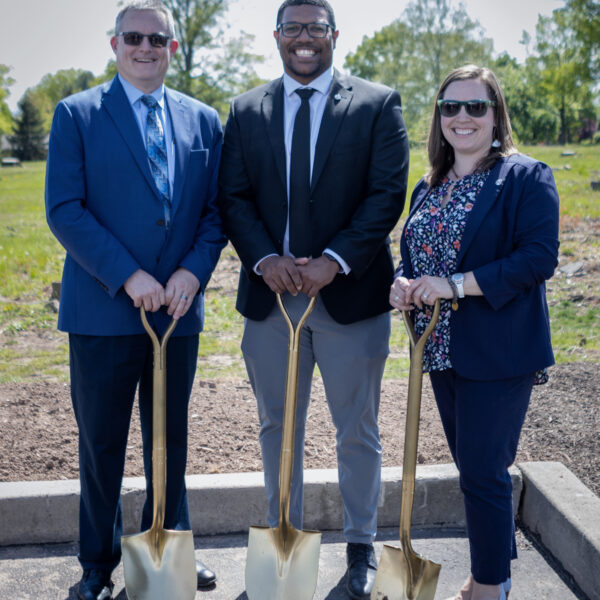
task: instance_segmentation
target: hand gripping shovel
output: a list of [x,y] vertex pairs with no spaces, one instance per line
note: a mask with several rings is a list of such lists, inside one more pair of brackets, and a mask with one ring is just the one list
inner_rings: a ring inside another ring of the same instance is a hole
[[250,526],[245,576],[246,592],[250,600],[312,600],[317,582],[321,533],[316,531],[299,531],[290,524],[289,517],[291,482],[292,475],[297,397],[300,332],[314,306],[315,298],[311,300],[295,329],[278,293],[277,302],[289,328],[289,340],[287,372],[279,478],[279,524],[274,528]]
[[410,368],[401,494],[400,531],[401,548],[388,545],[384,545],[371,596],[371,600],[433,600],[441,566],[417,554],[412,548],[410,532],[414,495],[416,466],[422,383],[422,365],[425,343],[437,323],[440,310],[440,300],[436,300],[432,319],[423,335],[417,340],[415,331],[408,312],[403,310],[404,321],[410,339],[411,349]]
[[160,341],[148,323],[143,306],[140,310],[143,325],[153,342],[154,354],[153,381],[153,452],[152,456],[153,478],[153,521],[150,529],[140,534],[125,536],[121,539],[126,592],[129,600],[191,600],[195,597],[197,585],[193,535],[192,531],[181,531],[167,530],[163,528],[164,522],[166,495],[166,347],[168,340],[178,321],[173,320]]

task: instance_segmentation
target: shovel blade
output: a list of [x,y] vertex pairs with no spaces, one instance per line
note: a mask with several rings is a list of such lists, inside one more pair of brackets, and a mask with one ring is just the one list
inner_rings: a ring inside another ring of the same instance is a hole
[[309,600],[313,598],[317,582],[321,533],[316,531],[300,531],[290,527],[285,545],[282,541],[282,537],[279,528],[258,527],[252,526],[249,530],[249,536],[245,574],[246,592],[249,600]]
[[197,584],[193,535],[191,531],[160,530],[160,546],[157,550],[154,543],[155,537],[150,530],[139,534],[122,537],[122,552],[125,586],[129,600],[164,600],[169,597],[179,600],[193,600],[196,594]]
[[409,551],[407,556],[401,548],[384,545],[371,596],[371,600],[434,600],[441,565],[423,558],[414,552]]

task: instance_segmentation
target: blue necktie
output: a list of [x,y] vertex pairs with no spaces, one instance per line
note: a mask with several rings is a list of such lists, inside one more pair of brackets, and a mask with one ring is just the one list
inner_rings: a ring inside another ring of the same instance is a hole
[[167,153],[166,148],[165,133],[157,113],[158,102],[153,96],[145,95],[140,99],[148,108],[146,124],[146,143],[148,156],[152,174],[156,185],[162,197],[165,204],[166,211],[170,204]]

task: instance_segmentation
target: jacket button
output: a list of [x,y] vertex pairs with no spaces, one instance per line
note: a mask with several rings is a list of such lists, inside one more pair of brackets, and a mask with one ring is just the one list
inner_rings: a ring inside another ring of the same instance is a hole
[[164,226],[164,222],[165,223],[163,219],[158,219],[156,223],[159,226]]

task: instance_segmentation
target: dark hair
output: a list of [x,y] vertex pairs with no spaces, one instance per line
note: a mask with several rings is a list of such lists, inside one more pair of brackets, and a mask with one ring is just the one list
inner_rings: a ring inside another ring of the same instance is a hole
[[500,143],[499,147],[490,147],[489,153],[479,161],[475,170],[482,171],[490,169],[500,157],[508,156],[517,152],[512,136],[512,130],[504,96],[496,75],[490,69],[473,65],[467,65],[456,69],[447,76],[441,85],[435,99],[432,119],[427,146],[430,165],[430,170],[424,178],[430,187],[438,185],[455,161],[453,148],[444,138],[441,127],[441,119],[436,100],[443,98],[445,90],[452,82],[479,79],[487,88],[489,99],[497,102],[494,111],[495,119],[494,136]]
[[328,21],[335,32],[336,28],[335,18],[333,9],[327,0],[285,0],[278,9],[276,25],[278,26],[281,22],[281,18],[285,9],[292,6],[310,5],[320,7],[325,9],[328,15]]

